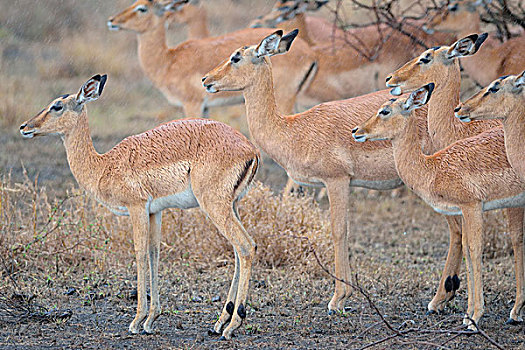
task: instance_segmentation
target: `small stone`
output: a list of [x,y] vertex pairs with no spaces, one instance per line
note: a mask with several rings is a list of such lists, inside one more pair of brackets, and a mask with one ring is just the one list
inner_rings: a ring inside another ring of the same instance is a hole
[[195,302],[202,302],[203,298],[202,300],[202,297],[198,296],[196,296],[192,298],[192,301]]
[[219,302],[221,301],[221,297],[218,295],[214,296],[211,300],[213,302]]

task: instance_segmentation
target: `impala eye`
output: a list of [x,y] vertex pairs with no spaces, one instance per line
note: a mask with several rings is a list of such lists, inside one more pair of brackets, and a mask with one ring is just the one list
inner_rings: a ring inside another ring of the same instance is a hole
[[57,111],[57,112],[62,110],[63,108],[63,103],[61,101],[57,101],[52,107],[51,105],[50,111]]
[[489,88],[488,91],[488,92],[493,93],[495,93],[499,91],[501,89],[497,88],[499,87],[493,86]]
[[379,114],[385,116],[391,113],[390,112],[390,111],[384,109],[380,111]]
[[146,13],[148,10],[149,9],[145,6],[140,6],[136,8],[136,11],[143,12],[141,13]]
[[231,62],[234,63],[238,63],[241,59],[242,56],[241,55],[238,51],[234,56],[231,57]]

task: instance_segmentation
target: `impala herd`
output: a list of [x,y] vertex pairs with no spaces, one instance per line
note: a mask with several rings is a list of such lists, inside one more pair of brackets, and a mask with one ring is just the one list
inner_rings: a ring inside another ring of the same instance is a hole
[[[271,12],[252,21],[252,27],[217,37],[210,37],[204,8],[188,0],[138,0],[108,21],[109,30],[128,30],[137,33],[139,61],[146,75],[171,104],[182,106],[187,117],[205,116],[209,107],[245,103],[249,131],[255,146],[233,127],[208,119],[179,119],[137,135],[128,137],[103,155],[95,152],[89,130],[86,104],[100,98],[108,76],[96,75],[83,84],[78,93],[57,97],[46,108],[19,128],[24,138],[55,134],[62,136],[70,169],[81,187],[115,214],[130,216],[136,257],[138,302],[137,313],[129,327],[130,333],[153,332],[152,325],[161,312],[158,288],[158,272],[162,211],[167,208],[200,208],[234,247],[235,272],[223,310],[210,333],[230,339],[247,314],[246,303],[256,244],[240,222],[236,204],[248,190],[261,163],[258,147],[285,169],[290,178],[300,185],[326,187],[329,200],[337,282],[328,307],[330,313],[344,310],[351,288],[339,280],[351,280],[348,238],[352,185],[381,191],[406,185],[438,212],[446,216],[450,232],[450,244],[445,266],[436,294],[428,306],[428,313],[442,311],[460,286],[459,274],[462,257],[466,264],[468,306],[463,324],[475,331],[484,311],[482,268],[484,211],[506,207],[515,258],[516,296],[508,323],[521,323],[525,300],[525,286],[523,226],[525,202],[525,146],[519,145],[525,136],[525,35],[500,43],[492,40],[487,50],[487,33],[480,34],[479,7],[483,0],[453,2],[432,17],[418,34],[427,45],[456,41],[449,46],[436,46],[421,53],[408,36],[394,30],[371,61],[346,41],[345,32],[322,19],[305,15],[327,4],[327,0],[278,0]],[[166,43],[166,22],[175,20],[187,24],[190,39],[170,49]],[[460,103],[461,70],[460,59],[469,75],[482,84],[492,83],[464,102]],[[372,50],[380,38],[376,26],[351,29]],[[151,301],[147,308],[147,272],[149,265]],[[314,107],[293,115],[298,105]],[[384,81],[391,90],[377,91]]]

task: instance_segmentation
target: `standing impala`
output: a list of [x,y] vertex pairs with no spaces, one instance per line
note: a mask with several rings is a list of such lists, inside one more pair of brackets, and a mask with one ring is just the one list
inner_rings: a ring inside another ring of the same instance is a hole
[[[501,125],[498,121],[472,122],[468,124],[462,123],[454,117],[454,109],[459,102],[461,76],[458,58],[472,56],[478,51],[487,37],[487,33],[479,35],[473,34],[459,40],[450,46],[435,47],[426,51],[400,68],[387,78],[387,86],[392,87],[392,94],[397,95],[415,89],[431,82],[435,83],[433,96],[428,105],[428,132],[434,152],[444,148],[458,140],[473,136]],[[450,233],[449,249],[443,274],[437,292],[428,305],[429,313],[442,311],[448,301],[454,297],[455,292],[459,287],[459,281],[458,277],[461,263],[461,224],[458,218],[447,216]],[[513,208],[507,210],[510,231],[523,231],[523,208]],[[505,149],[498,149],[505,157]]]
[[[446,215],[461,215],[463,228],[462,237],[463,254],[466,263],[468,292],[468,308],[463,322],[472,330],[477,330],[479,321],[484,312],[482,268],[483,234],[483,211],[512,207],[521,207],[525,205],[525,183],[511,167],[504,152],[503,132],[502,128],[495,128],[475,136],[457,141],[446,148],[428,156],[422,153],[420,148],[421,138],[418,125],[413,114],[413,110],[427,103],[435,86],[431,83],[411,93],[408,99],[391,100],[383,105],[375,115],[352,131],[355,140],[361,142],[379,140],[392,140],[396,168],[403,182],[435,210]],[[509,322],[514,323],[522,320],[520,314],[524,301],[523,231],[514,231],[512,237],[516,262],[516,286],[517,292],[515,304],[510,314]]]
[[[176,10],[188,0],[137,0],[129,7],[108,20],[108,27],[113,30],[123,29],[137,32],[139,60],[144,71],[153,83],[173,105],[182,105],[186,116],[201,116],[208,107],[242,103],[242,95],[238,93],[231,93],[218,97],[207,95],[201,86],[200,78],[217,64],[235,48],[246,43],[255,43],[262,37],[273,31],[269,29],[245,29],[217,37],[186,41],[173,48],[168,48],[166,41],[166,14]],[[310,78],[316,71],[316,58],[305,42],[298,41],[291,57],[280,57],[275,59],[277,88],[280,93],[278,105],[283,112],[291,113],[294,107],[297,94],[308,85]]]
[[[234,51],[228,59],[210,72],[203,79],[203,84],[208,92],[215,93],[221,91],[243,91],[246,107],[248,126],[253,139],[259,147],[285,169],[289,176],[299,183],[311,186],[326,185],[330,204],[332,236],[335,253],[335,274],[339,279],[350,280],[351,274],[349,263],[348,230],[348,223],[350,212],[350,185],[383,190],[395,188],[402,184],[396,172],[390,143],[384,142],[361,144],[354,141],[350,133],[351,128],[374,114],[374,109],[379,107],[390,96],[386,90],[346,100],[321,104],[301,113],[293,115],[283,115],[277,111],[274,94],[270,56],[287,52],[297,33],[297,29],[283,37],[283,32],[279,30],[260,41],[259,45],[243,47]],[[344,309],[344,302],[352,290],[346,285],[336,280],[335,292],[328,306],[330,313]],[[422,111],[421,126],[422,132],[426,132],[424,121],[425,111]]]
[[[199,207],[208,215],[217,228],[233,245],[235,254],[235,272],[223,314],[215,325],[215,331],[220,332],[223,325],[231,319],[230,324],[224,329],[223,336],[228,340],[246,315],[245,303],[256,245],[239,221],[236,208],[237,201],[246,191],[255,176],[259,162],[259,154],[255,147],[241,134],[223,123],[202,119],[186,119],[167,123],[141,134],[128,137],[105,154],[98,154],[93,147],[88,124],[86,102],[98,99],[106,81],[106,76],[96,75],[86,82],[76,95],[65,95],[57,98],[41,112],[20,127],[21,134],[27,138],[58,133],[63,139],[70,168],[81,187],[117,215],[129,215],[133,226],[133,236],[137,266],[138,307],[136,316],[129,326],[130,333],[138,333],[142,322],[145,333],[152,333],[152,324],[161,313],[158,290],[158,269],[162,211],[168,207],[185,209]],[[151,304],[147,314],[146,275],[148,260],[150,272]]]
[[499,78],[473,96],[469,99],[458,106],[455,111],[458,118],[465,123],[474,120],[501,119],[503,124],[506,151],[509,162],[515,171],[525,180],[525,150],[523,146],[523,142],[525,138],[525,71],[517,76],[508,76]]
[[[483,86],[485,86],[498,77],[507,74],[519,74],[525,65],[525,35],[507,40],[502,43],[498,39],[488,40],[483,49],[477,55],[460,60],[466,73],[477,82]],[[431,18],[426,26],[426,30],[430,33],[439,32],[446,32],[455,34],[457,39],[473,33],[480,33],[481,21],[479,10],[483,4],[483,0],[477,0],[473,1],[465,0],[463,1],[454,1],[444,8]]]

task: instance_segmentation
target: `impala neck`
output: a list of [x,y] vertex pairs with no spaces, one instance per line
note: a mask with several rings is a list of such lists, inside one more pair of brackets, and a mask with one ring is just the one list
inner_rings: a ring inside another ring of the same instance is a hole
[[[205,11],[202,7],[198,7],[192,6],[192,8],[185,9],[189,11],[194,15],[186,22],[188,33],[188,39],[199,39],[206,38],[210,36],[207,23],[207,16]],[[190,4],[186,6],[191,6]]]
[[138,34],[138,48],[139,60],[142,68],[148,77],[150,79],[154,82],[159,83],[165,79],[165,69],[170,66],[169,51],[166,41],[165,18],[159,18],[156,24],[149,29],[148,31]]
[[257,145],[261,148],[272,158],[283,166],[287,164],[286,157],[283,152],[291,147],[285,146],[290,139],[287,135],[287,130],[286,120],[278,112],[275,100],[272,75],[271,64],[263,64],[257,68],[258,72],[256,77],[253,80],[253,84],[245,88],[243,91],[245,101],[248,126],[251,134]]
[[453,67],[450,67],[446,73],[442,75],[436,75],[435,82],[435,89],[431,99],[428,105],[428,125],[429,135],[432,141],[434,147],[434,151],[444,148],[459,138],[461,131],[466,125],[454,117],[454,108],[458,105],[460,98],[460,85],[461,79],[459,65],[456,61]]
[[400,177],[407,186],[419,194],[419,190],[428,183],[427,178],[432,175],[432,166],[428,158],[423,153],[421,149],[422,139],[422,134],[418,126],[416,116],[412,114],[407,120],[402,133],[392,140],[395,165]]
[[525,178],[525,154],[523,145],[523,141],[525,138],[525,103],[514,105],[510,113],[503,122],[505,145],[507,155],[509,162],[514,170],[523,178]]
[[284,28],[286,29],[290,29],[288,31],[296,29],[299,29],[299,33],[298,36],[303,40],[310,46],[314,46],[315,44],[310,37],[308,33],[308,30],[306,22],[306,18],[304,13],[300,13],[302,14],[297,14],[294,18],[286,22],[284,22],[288,24],[288,28]]
[[77,123],[63,138],[69,165],[72,173],[81,187],[87,191],[92,193],[96,193],[98,181],[100,178],[104,169],[102,165],[102,156],[95,151],[92,140],[87,119],[87,112],[85,106],[83,112],[79,115]]

